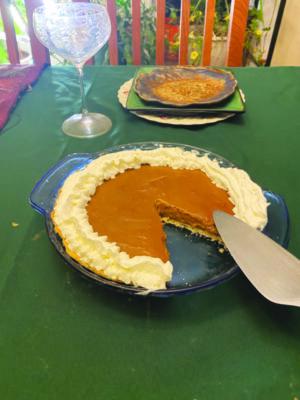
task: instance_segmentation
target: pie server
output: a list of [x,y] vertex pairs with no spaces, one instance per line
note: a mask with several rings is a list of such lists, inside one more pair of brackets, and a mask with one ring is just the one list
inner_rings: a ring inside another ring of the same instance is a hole
[[271,239],[259,231],[251,227],[237,218],[222,211],[217,210],[213,214],[215,223],[221,237],[235,261],[246,276],[261,294],[271,301],[280,304],[297,306],[300,307],[300,260],[295,257],[290,253]]

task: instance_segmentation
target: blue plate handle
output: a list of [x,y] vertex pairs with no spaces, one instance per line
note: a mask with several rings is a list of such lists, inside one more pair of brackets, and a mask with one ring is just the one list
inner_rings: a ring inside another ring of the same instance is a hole
[[55,201],[59,189],[62,185],[65,179],[74,171],[82,168],[95,158],[95,155],[87,153],[74,153],[61,160],[50,169],[36,184],[30,195],[29,202],[34,209],[43,215],[52,211],[53,202]]

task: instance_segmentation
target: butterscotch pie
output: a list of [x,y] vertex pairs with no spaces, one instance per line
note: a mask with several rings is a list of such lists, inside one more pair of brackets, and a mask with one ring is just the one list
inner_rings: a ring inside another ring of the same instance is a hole
[[267,203],[260,187],[252,181],[246,172],[236,168],[225,168],[207,156],[198,156],[194,151],[186,151],[178,147],[162,147],[151,150],[130,150],[104,155],[94,160],[83,169],[74,173],[67,178],[60,191],[52,215],[55,229],[62,238],[68,254],[87,268],[104,277],[152,290],[163,289],[172,276],[172,266],[166,246],[166,235],[163,229],[164,222],[177,225],[215,240],[220,240],[213,218],[213,211],[218,209],[233,214],[255,228],[262,229],[267,221]]

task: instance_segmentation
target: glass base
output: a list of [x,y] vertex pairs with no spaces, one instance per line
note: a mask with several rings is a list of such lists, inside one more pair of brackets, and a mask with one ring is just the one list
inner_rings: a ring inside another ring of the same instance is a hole
[[82,114],[76,114],[67,119],[62,125],[62,129],[64,133],[70,136],[78,138],[90,138],[102,135],[106,133],[111,127],[112,123],[110,119],[104,115],[96,113],[89,113],[84,116],[84,118]]

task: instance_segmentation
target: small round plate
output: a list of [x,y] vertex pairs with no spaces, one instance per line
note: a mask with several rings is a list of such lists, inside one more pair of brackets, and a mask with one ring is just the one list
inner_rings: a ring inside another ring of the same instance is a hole
[[[45,216],[46,228],[50,241],[63,259],[80,274],[96,283],[127,294],[145,294],[158,297],[165,297],[178,294],[188,293],[213,287],[234,277],[240,270],[228,251],[225,250],[216,243],[184,229],[169,225],[165,225],[165,231],[167,235],[167,246],[173,266],[173,276],[166,289],[149,292],[142,288],[110,280],[103,277],[86,268],[68,255],[60,237],[55,231],[51,215],[59,190],[67,176],[84,167],[94,159],[110,153],[139,149],[144,150],[149,150],[161,147],[179,147],[187,151],[195,152],[200,156],[207,156],[218,161],[224,167],[236,167],[234,164],[220,156],[202,149],[186,145],[172,143],[148,142],[146,143],[135,143],[113,147],[97,153],[80,153],[71,154],[50,169],[35,186],[30,196],[30,202],[33,208]],[[269,205],[268,210],[268,222],[263,232],[282,246],[287,247],[289,239],[289,216],[284,200],[280,195],[269,191],[263,191]]]

